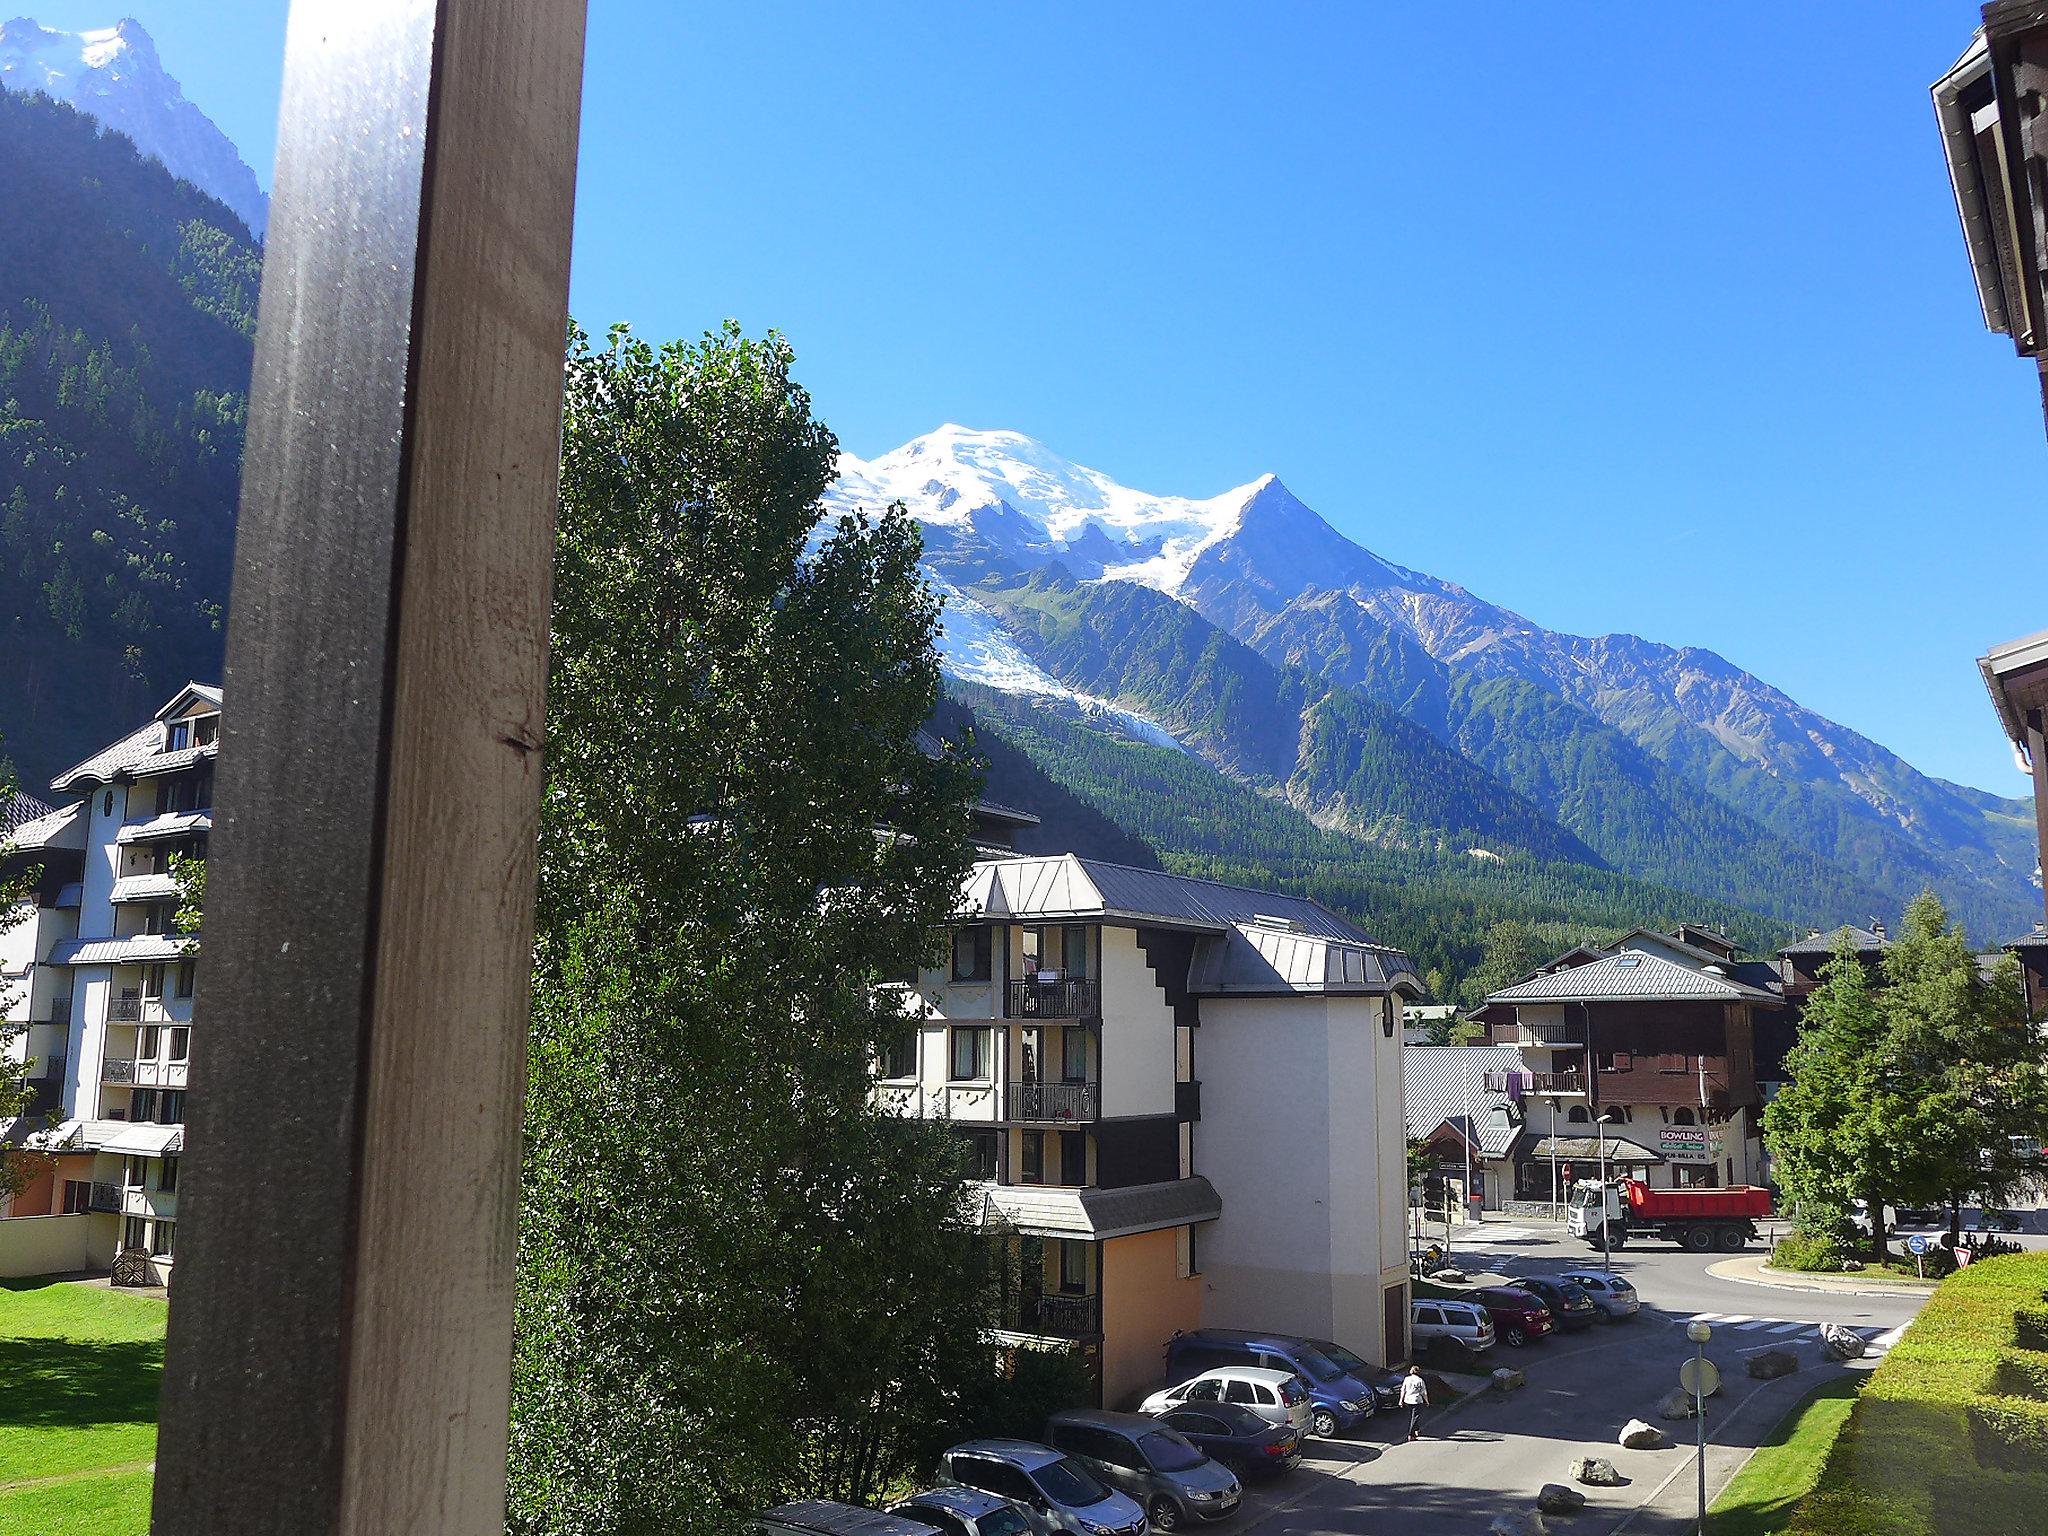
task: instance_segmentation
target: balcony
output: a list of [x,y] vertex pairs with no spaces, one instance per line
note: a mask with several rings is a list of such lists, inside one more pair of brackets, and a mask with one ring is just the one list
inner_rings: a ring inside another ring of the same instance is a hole
[[1096,1120],[1099,1112],[1098,1084],[1088,1082],[1076,1083],[1011,1083],[1006,1091],[1006,1118],[1013,1121],[1038,1122],[1071,1122]]
[[48,1006],[46,1018],[42,1022],[59,1026],[68,1026],[71,1020],[72,1000],[68,995],[52,999]]
[[91,1211],[119,1214],[122,1210],[125,1190],[121,1184],[94,1182],[92,1186],[88,1204]]
[[108,1006],[107,1019],[109,1023],[137,1023],[141,1022],[143,1003],[141,997],[137,995],[120,997],[111,1001]]
[[1519,1025],[1516,1043],[1521,1047],[1545,1049],[1582,1049],[1585,1044],[1583,1028],[1572,1025],[1533,1024],[1524,1022]]
[[104,1059],[101,1080],[106,1083],[125,1084],[132,1084],[136,1082],[137,1061],[132,1058],[110,1058]]
[[1517,1100],[1525,1096],[1586,1096],[1586,1078],[1581,1071],[1572,1070],[1545,1072],[1517,1071],[1490,1071],[1484,1074],[1483,1085],[1486,1092],[1503,1093]]
[[1015,1019],[1076,1020],[1099,1017],[1100,990],[1098,981],[1092,978],[1073,977],[1054,980],[1036,979],[1011,980],[1005,988],[1005,1017]]
[[1100,1297],[1093,1295],[1051,1295],[1016,1297],[1008,1310],[1012,1331],[1071,1339],[1089,1338],[1101,1333]]

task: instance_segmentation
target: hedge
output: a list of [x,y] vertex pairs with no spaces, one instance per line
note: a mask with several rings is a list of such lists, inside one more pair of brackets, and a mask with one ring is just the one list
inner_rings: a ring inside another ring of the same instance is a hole
[[1867,1383],[1812,1492],[1795,1513],[1786,1536],[2038,1536],[2048,1528],[2048,1253],[1980,1260],[1945,1280]]

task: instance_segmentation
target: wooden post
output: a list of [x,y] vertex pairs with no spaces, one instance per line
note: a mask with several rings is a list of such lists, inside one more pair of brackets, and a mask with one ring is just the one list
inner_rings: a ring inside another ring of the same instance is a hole
[[496,1536],[503,1526],[512,1288],[549,593],[584,11],[582,0],[297,0],[288,34],[277,179],[265,259],[229,631],[213,857],[197,1003],[190,1144],[163,1400],[153,1527],[162,1536],[348,1533]]

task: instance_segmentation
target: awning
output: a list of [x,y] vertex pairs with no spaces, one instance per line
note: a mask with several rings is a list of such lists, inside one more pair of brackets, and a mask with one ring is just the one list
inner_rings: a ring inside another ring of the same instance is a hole
[[1029,1185],[985,1185],[981,1225],[1028,1235],[1100,1240],[1215,1220],[1222,1214],[1220,1198],[1206,1177],[1194,1177],[1112,1189]]
[[[1547,1160],[1553,1156],[1562,1161],[1598,1161],[1601,1155],[1601,1143],[1596,1137],[1543,1137],[1536,1141],[1529,1154],[1533,1158]],[[1615,1164],[1661,1164],[1666,1160],[1658,1153],[1624,1138],[1608,1137],[1604,1143],[1606,1161]]]
[[183,1126],[164,1126],[152,1124],[136,1124],[100,1142],[98,1150],[110,1153],[156,1157],[183,1150]]

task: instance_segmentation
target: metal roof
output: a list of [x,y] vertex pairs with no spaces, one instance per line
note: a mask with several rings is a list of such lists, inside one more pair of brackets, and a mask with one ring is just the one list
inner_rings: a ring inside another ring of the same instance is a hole
[[149,874],[145,873],[120,877],[114,881],[108,899],[115,904],[155,901],[178,897],[179,891],[176,877],[171,874]]
[[2048,629],[2029,636],[1992,647],[1979,661],[1980,671],[2000,721],[2013,744],[2016,760],[2024,770],[2030,767],[2025,722],[2013,692],[2016,684],[2037,692],[2048,687]]
[[1780,956],[1803,955],[1826,955],[1832,952],[1838,936],[1846,934],[1859,952],[1876,952],[1888,947],[1890,942],[1888,938],[1866,928],[1846,924],[1827,933],[1812,934],[1781,947],[1777,952]]
[[124,938],[75,939],[61,942],[54,946],[48,964],[74,966],[173,962],[184,958],[190,938],[168,935],[136,935]]
[[207,809],[189,812],[168,812],[150,817],[131,820],[123,825],[116,834],[115,843],[125,845],[212,831],[212,815]]
[[192,682],[181,689],[146,724],[57,776],[51,786],[61,793],[110,782],[126,777],[175,771],[217,753],[217,742],[187,748],[173,754],[161,751],[167,739],[167,720],[191,699],[220,706],[223,692],[217,687]]
[[4,840],[18,827],[54,815],[56,808],[25,794],[13,793],[0,798],[0,840]]
[[1768,993],[1702,969],[1692,969],[1651,953],[1631,950],[1563,971],[1542,975],[1490,995],[1486,1003],[1642,1001],[1659,1000],[1692,1001],[1759,1001],[1774,1004],[1781,1001]]
[[1029,1235],[1104,1239],[1213,1220],[1221,1215],[1221,1199],[1205,1177],[1199,1176],[1117,1188],[985,1184],[982,1224]]
[[1477,1125],[1477,1139],[1486,1156],[1504,1156],[1521,1128],[1515,1101],[1505,1092],[1485,1089],[1486,1073],[1520,1072],[1527,1066],[1518,1048],[1504,1046],[1412,1046],[1403,1048],[1403,1117],[1409,1138],[1425,1138],[1448,1120],[1461,1129],[1468,1107]]
[[[1600,1138],[1586,1136],[1548,1136],[1537,1139],[1528,1155],[1545,1160],[1554,1154],[1561,1159],[1577,1161],[1598,1161],[1600,1154]],[[1608,1136],[1604,1141],[1606,1161],[1610,1163],[1633,1164],[1658,1164],[1666,1161],[1662,1155],[1626,1138]]]
[[1385,992],[1403,978],[1420,990],[1413,963],[1405,953],[1379,944],[1355,925],[1314,900],[1065,854],[1010,857],[977,862],[963,886],[961,915],[1025,922],[1094,919],[1173,928],[1209,936],[1190,965],[1190,989],[1206,993]]
[[[49,849],[84,850],[86,829],[82,803],[74,803],[54,810],[46,808],[34,816],[15,823],[9,828],[3,825],[11,807],[0,806],[0,842],[5,842],[10,853],[29,852]],[[17,796],[11,806],[41,806],[40,802],[25,796]]]
[[2008,951],[2023,949],[2048,948],[2048,925],[2039,926],[2031,933],[2001,946]]

